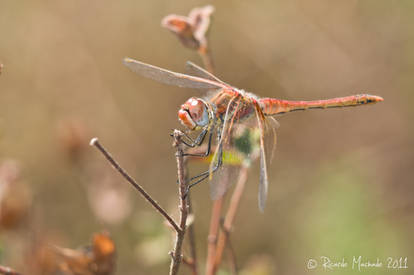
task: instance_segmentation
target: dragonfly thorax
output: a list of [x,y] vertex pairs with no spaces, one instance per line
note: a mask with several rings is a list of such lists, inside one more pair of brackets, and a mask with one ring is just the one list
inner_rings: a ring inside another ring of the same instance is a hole
[[178,117],[181,123],[185,126],[191,130],[208,125],[209,121],[209,108],[206,102],[199,98],[192,97],[183,104],[178,112]]

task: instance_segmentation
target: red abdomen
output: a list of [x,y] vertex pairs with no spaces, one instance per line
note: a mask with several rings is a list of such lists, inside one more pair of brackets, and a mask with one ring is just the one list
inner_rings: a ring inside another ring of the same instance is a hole
[[344,97],[335,98],[323,100],[307,101],[295,101],[283,100],[272,98],[265,98],[259,99],[259,104],[262,110],[265,115],[273,115],[278,114],[285,113],[297,110],[301,110],[321,108],[328,108],[343,107],[356,106],[366,104],[371,104],[383,101],[383,98],[378,96],[365,94],[355,95]]

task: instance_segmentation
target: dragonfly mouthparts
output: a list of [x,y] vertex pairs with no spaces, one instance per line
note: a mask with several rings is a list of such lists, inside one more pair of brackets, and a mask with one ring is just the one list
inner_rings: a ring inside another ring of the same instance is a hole
[[189,111],[183,108],[178,111],[178,117],[180,122],[186,127],[191,130],[195,129],[197,125],[196,124],[191,117]]

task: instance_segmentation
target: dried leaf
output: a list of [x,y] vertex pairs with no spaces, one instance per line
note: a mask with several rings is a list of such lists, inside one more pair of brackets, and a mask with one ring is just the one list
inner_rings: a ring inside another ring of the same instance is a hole
[[185,47],[198,50],[207,48],[207,43],[206,34],[210,24],[210,16],[214,11],[214,7],[210,5],[198,8],[194,8],[190,13],[188,17],[172,14],[165,17],[162,21],[162,26],[166,28],[176,34]]
[[108,275],[113,274],[115,266],[115,256],[116,252],[115,245],[112,239],[110,238],[108,233],[104,232],[105,233],[98,233],[93,236],[92,245],[75,250],[67,248],[54,247],[57,254],[61,257],[60,270],[67,274],[76,275]]

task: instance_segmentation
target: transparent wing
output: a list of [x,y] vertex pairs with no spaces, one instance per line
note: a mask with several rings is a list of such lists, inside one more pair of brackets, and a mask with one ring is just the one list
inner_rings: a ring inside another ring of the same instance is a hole
[[276,131],[280,126],[279,122],[273,117],[271,116],[267,116],[265,122],[265,133],[266,137],[265,138],[265,151],[270,154],[270,158],[268,154],[267,157],[267,163],[270,164],[272,163],[274,158],[274,154],[276,150],[277,144],[277,135]]
[[226,85],[229,86],[229,85],[224,82],[206,70],[202,68],[194,63],[190,61],[187,61],[186,64],[186,68],[189,73],[200,77],[206,79],[221,83]]
[[234,176],[235,166],[239,166],[242,165],[243,157],[231,146],[233,130],[234,130],[233,126],[237,123],[237,115],[241,108],[240,99],[236,100],[236,97],[232,97],[229,101],[227,105],[223,120],[223,124],[216,128],[218,135],[217,148],[222,147],[223,152],[223,156],[220,156],[219,149],[215,150],[210,166],[210,171],[212,171],[214,165],[218,162],[220,157],[222,158],[223,164],[221,169],[214,174],[214,178],[210,176],[210,193],[213,200],[217,199],[223,196],[237,177]]
[[[239,160],[230,162],[237,165],[250,165],[251,162],[260,158],[260,177],[258,197],[258,203],[260,211],[263,212],[265,207],[268,191],[268,152],[272,153],[276,145],[276,129],[278,125],[277,120],[268,120],[263,114],[259,105],[250,105],[243,100],[232,98],[227,105],[226,112],[223,119],[223,124],[217,131],[221,132],[218,142],[218,146],[222,146],[225,153],[231,152],[233,159]],[[212,199],[216,199],[222,196],[232,184],[237,177],[234,173],[228,180],[214,180],[210,181]],[[228,156],[224,155],[223,171],[229,173],[234,172],[228,168],[236,167],[229,164]],[[210,165],[210,172],[219,157],[217,150]],[[239,119],[250,110],[253,112],[251,117],[246,119]],[[227,176],[223,172],[219,171],[214,174],[214,178]]]
[[216,200],[220,198],[225,195],[227,191],[234,183],[237,178],[237,173],[240,168],[227,163],[229,156],[232,152],[228,151],[225,151],[224,161],[225,162],[221,168],[213,174],[212,178],[209,182],[210,186],[210,196],[212,200]]
[[259,208],[261,212],[264,212],[264,210],[266,202],[268,190],[268,183],[267,164],[264,139],[265,132],[264,117],[260,110],[259,106],[256,106],[256,116],[260,132],[260,178],[258,198],[258,202]]
[[140,75],[154,80],[161,83],[182,87],[188,88],[205,89],[212,89],[225,88],[226,85],[216,81],[188,75],[175,72],[164,69],[151,65],[129,58],[124,58],[123,62],[125,66],[126,66],[134,72]]

